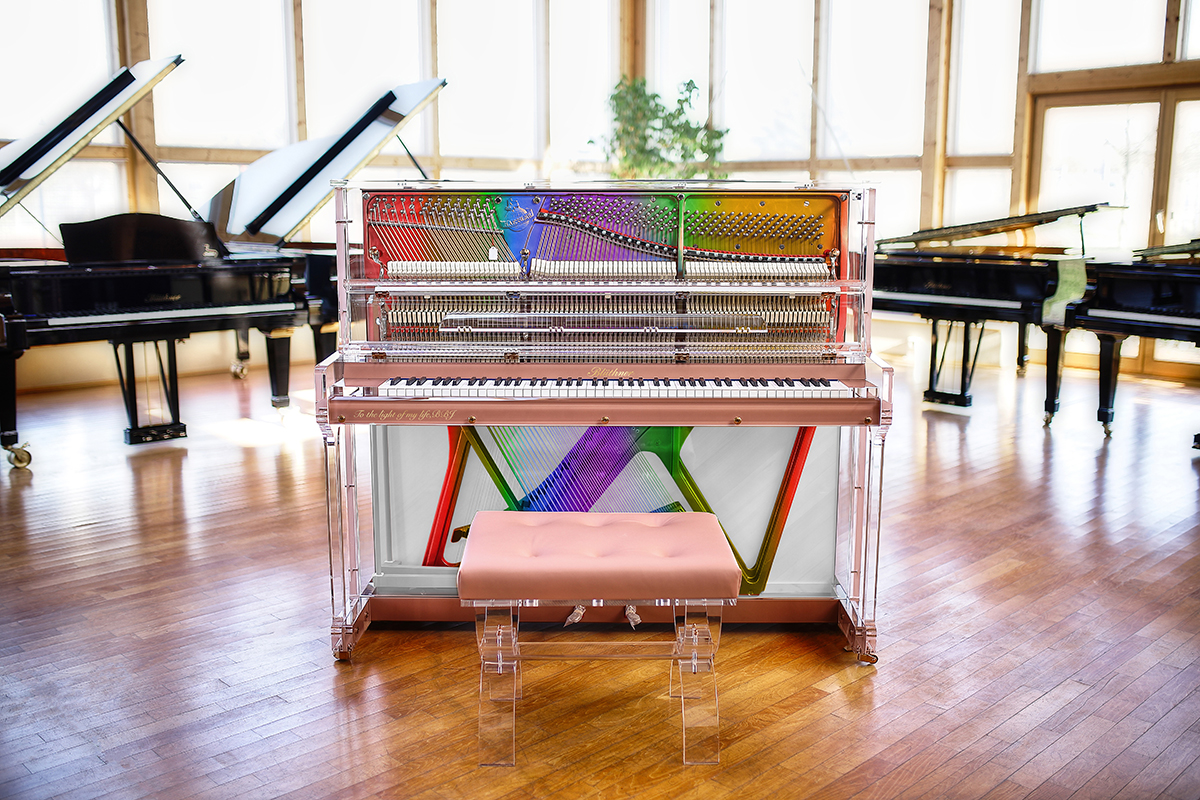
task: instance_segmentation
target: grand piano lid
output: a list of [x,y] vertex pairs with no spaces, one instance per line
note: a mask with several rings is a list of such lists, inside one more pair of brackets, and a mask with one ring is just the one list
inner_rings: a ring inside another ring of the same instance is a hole
[[343,133],[302,141],[268,154],[252,163],[230,184],[212,199],[208,216],[224,239],[287,241],[333,196],[330,181],[348,179],[369,163],[410,119],[431,102],[445,84],[444,79],[433,79],[399,86],[386,93]]
[[1108,207],[1108,203],[1098,203],[1030,214],[961,225],[921,230],[907,236],[877,240],[877,246],[911,244],[915,245],[932,242],[951,242],[993,234],[1023,230],[1050,223],[1069,216],[1082,216],[1100,209]]
[[98,91],[65,119],[51,124],[48,129],[15,141],[0,149],[0,216],[6,213],[61,166],[85,147],[103,130],[143,98],[169,73],[184,60],[179,54],[168,58],[144,61],[119,71]]
[[1200,259],[1200,239],[1193,239],[1188,242],[1149,248],[1134,251],[1134,256],[1140,260],[1147,261],[1178,261],[1186,263]]

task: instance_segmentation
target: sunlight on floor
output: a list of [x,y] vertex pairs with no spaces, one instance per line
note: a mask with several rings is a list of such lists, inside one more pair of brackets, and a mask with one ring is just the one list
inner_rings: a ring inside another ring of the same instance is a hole
[[294,408],[281,410],[275,420],[242,418],[233,421],[204,425],[201,429],[207,434],[247,448],[302,442],[318,439],[320,432],[313,416]]

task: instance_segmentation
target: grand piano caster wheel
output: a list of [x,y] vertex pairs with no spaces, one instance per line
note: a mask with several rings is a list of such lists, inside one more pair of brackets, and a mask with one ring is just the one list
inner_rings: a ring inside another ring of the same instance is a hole
[[1054,415],[1051,413],[1046,413],[1044,416],[1044,427],[1049,427],[1052,421]]
[[230,365],[230,372],[233,377],[240,380],[243,380],[247,377],[248,369],[246,362],[238,361]]
[[1103,429],[1105,438],[1111,438],[1112,432],[1112,428],[1110,423],[1103,423]]
[[32,460],[32,455],[27,451],[28,444],[18,446],[8,446],[4,448],[8,451],[7,459],[11,466],[19,469],[23,469],[28,467]]
[[[877,664],[879,659],[877,654],[873,653],[856,653],[858,660],[870,664]],[[853,646],[847,645],[842,649],[847,652],[856,652]]]

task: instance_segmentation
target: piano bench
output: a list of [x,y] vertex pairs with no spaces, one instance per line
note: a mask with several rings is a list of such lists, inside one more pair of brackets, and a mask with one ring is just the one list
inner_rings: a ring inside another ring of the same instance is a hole
[[[719,722],[714,668],[723,605],[736,603],[742,574],[716,516],[706,513],[611,513],[482,511],[474,517],[458,572],[458,594],[463,605],[476,608],[476,628],[481,667],[479,714],[479,761],[481,765],[515,765],[515,702],[522,695],[521,666],[523,661],[557,659],[660,659],[670,661],[669,695],[681,699],[683,726],[683,760],[685,764],[717,764],[719,755]],[[519,612],[522,607],[553,606],[572,608],[566,624],[579,621],[589,606],[624,606],[627,619],[636,627],[638,605],[673,606],[674,638],[668,640],[530,641],[519,640]]]

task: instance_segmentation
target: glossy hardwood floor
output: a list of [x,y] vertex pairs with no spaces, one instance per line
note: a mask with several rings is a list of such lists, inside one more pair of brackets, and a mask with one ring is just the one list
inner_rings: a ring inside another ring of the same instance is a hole
[[[546,664],[529,668],[518,723],[518,767],[481,769],[475,762],[477,667],[472,631],[463,625],[376,625],[350,664],[333,662],[326,633],[329,613],[321,449],[311,417],[272,412],[262,372],[241,383],[222,375],[182,381],[187,440],[135,447],[121,445],[122,411],[116,387],[21,397],[20,431],[35,457],[31,469],[0,472],[0,798],[528,798],[533,797],[1200,798],[1200,452],[1189,448],[1200,425],[1200,390],[1147,381],[1122,380],[1114,437],[1106,441],[1095,419],[1095,374],[1068,372],[1060,415],[1049,430],[1042,428],[1042,374],[1035,368],[1022,380],[1008,371],[980,371],[974,409],[959,413],[920,404],[920,381],[901,370],[895,424],[888,442],[880,597],[880,663],[855,663],[832,629],[729,625],[719,656],[723,751],[719,767],[682,767],[677,716],[658,663]],[[292,385],[308,386],[308,375],[296,369]]]

